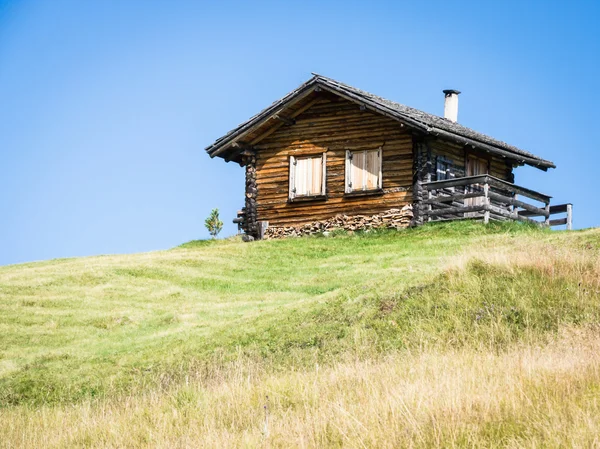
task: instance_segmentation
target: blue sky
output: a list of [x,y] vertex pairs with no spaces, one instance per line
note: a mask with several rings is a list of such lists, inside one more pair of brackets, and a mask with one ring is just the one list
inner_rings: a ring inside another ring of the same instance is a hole
[[459,122],[554,161],[558,168],[547,173],[527,167],[516,169],[516,182],[553,196],[556,203],[573,202],[575,227],[600,226],[596,182],[600,165],[600,143],[596,135],[600,95],[597,82],[600,77],[600,3],[591,1],[413,2],[391,1],[211,2],[189,1],[0,1],[0,265],[51,258],[167,249],[189,240],[209,237],[202,223],[212,208],[219,207],[225,225],[222,236],[236,233],[231,221],[243,203],[243,168],[220,159],[210,160],[203,148],[310,77],[314,71],[405,104],[442,115],[444,88],[461,89]]

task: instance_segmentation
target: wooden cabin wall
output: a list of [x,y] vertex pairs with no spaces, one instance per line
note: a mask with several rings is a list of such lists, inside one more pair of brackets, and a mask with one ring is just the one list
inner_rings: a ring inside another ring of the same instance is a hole
[[[431,153],[431,181],[436,180],[436,158],[438,155],[448,158],[452,161],[455,177],[461,177],[466,176],[465,165],[466,155],[469,151],[463,146],[450,142],[439,140],[434,140],[428,143]],[[513,183],[514,179],[512,163],[506,159],[496,156],[489,155],[486,153],[478,153],[473,153],[482,157],[490,159],[490,167],[489,174],[500,179]]]
[[[269,227],[292,226],[329,218],[339,214],[355,215],[381,213],[392,208],[400,208],[413,201],[411,194],[413,179],[413,143],[411,134],[396,121],[375,113],[360,110],[359,106],[345,100],[326,96],[295,118],[295,124],[282,127],[256,145],[256,161],[257,207],[258,221],[269,221]],[[297,202],[289,202],[289,157],[326,152],[326,199]],[[383,193],[358,196],[345,195],[345,150],[359,150],[374,149],[382,147],[382,183]]]

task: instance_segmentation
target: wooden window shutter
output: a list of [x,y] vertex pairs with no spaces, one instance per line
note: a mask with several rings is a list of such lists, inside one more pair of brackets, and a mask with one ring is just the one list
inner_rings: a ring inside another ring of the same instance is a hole
[[376,150],[365,151],[365,166],[364,173],[363,190],[373,190],[381,188],[382,156],[381,148]]
[[311,175],[309,163],[310,163],[310,159],[304,158],[297,158],[296,161],[295,175],[296,179],[295,187],[296,191],[295,196],[307,196],[310,189]]
[[322,155],[310,157],[298,157],[290,156],[290,176],[289,183],[290,185],[289,198],[292,199],[299,197],[306,197],[324,195],[326,190],[325,181],[326,183],[326,157],[324,153]]
[[379,165],[378,162],[377,151],[369,151],[365,153],[365,166],[364,171],[363,190],[372,190],[377,188],[378,180]]
[[352,151],[346,150],[346,187],[345,192],[348,193],[358,191],[362,191],[377,190],[382,188],[382,148],[375,150]]
[[351,177],[352,166],[351,162],[352,158],[352,152],[348,150],[346,150],[345,167],[345,193],[348,193],[352,192],[352,181],[351,183],[352,175]]
[[364,183],[365,179],[365,165],[366,159],[364,151],[358,151],[352,153],[351,158],[351,164],[352,168],[351,173],[351,186],[353,191],[363,190]]
[[310,182],[308,190],[307,195],[321,195],[322,175],[322,158],[314,157],[307,160],[310,164],[309,173],[309,178]]
[[294,198],[296,193],[295,184],[295,172],[296,160],[294,156],[290,156],[289,171],[289,198],[292,199]]
[[382,182],[383,178],[382,174],[383,160],[383,149],[380,147],[378,151],[379,170],[378,183],[378,189],[383,189],[383,184]]
[[326,195],[326,158],[327,154],[323,152],[321,159],[321,170],[322,174],[321,191],[321,195]]

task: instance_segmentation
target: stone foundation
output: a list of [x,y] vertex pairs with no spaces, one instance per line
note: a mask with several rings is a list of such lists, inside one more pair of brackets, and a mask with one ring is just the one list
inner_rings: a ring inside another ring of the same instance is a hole
[[352,231],[385,228],[390,228],[399,229],[409,227],[413,218],[413,210],[412,205],[407,205],[400,209],[391,209],[381,214],[369,216],[365,215],[356,215],[352,216],[344,215],[338,215],[327,220],[314,222],[296,226],[284,227],[268,227],[265,231],[264,238],[269,239],[310,235],[325,232],[330,232],[338,230]]

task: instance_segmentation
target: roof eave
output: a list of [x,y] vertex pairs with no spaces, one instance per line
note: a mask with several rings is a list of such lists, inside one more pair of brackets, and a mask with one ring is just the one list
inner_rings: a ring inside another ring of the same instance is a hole
[[314,76],[303,84],[274,103],[222,137],[204,149],[212,159],[225,151],[227,146],[232,144],[257,127],[263,124],[279,111],[280,108],[285,105],[289,106],[290,101],[298,100],[311,93],[316,87],[318,77]]
[[287,107],[292,102],[297,101],[309,94],[318,87],[361,105],[368,109],[393,119],[421,132],[438,136],[466,145],[470,145],[488,152],[494,153],[523,164],[529,165],[545,171],[549,168],[556,168],[555,163],[536,157],[527,156],[498,146],[483,142],[435,127],[428,126],[386,105],[365,97],[328,78],[314,73],[314,76],[303,84],[219,139],[205,149],[212,159],[217,156],[226,158],[226,152],[230,146],[239,141],[250,132],[263,124],[280,111],[282,107]]
[[545,171],[549,168],[556,168],[555,163],[539,158],[534,158],[519,154],[514,152],[465,137],[437,128],[432,128],[428,131],[434,135],[448,139],[464,145],[470,145],[488,152],[497,154],[501,156]]

